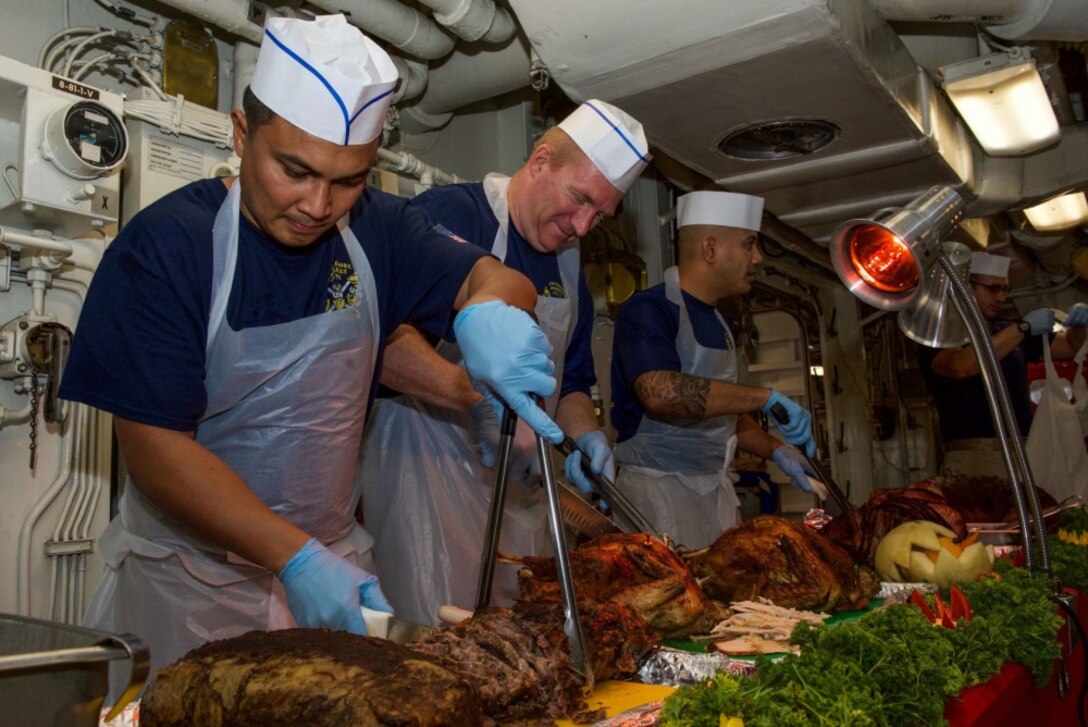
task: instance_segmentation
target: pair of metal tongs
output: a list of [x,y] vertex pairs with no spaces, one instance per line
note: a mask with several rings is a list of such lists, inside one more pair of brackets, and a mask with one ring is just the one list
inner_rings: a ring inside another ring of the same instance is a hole
[[[818,463],[814,458],[808,456],[804,449],[798,448],[808,463],[812,470],[827,489],[829,495],[839,508],[841,513],[850,512],[856,508],[845,495],[834,480]],[[786,408],[780,403],[776,403],[771,408],[770,412],[773,420],[777,423],[788,424],[790,419]]]
[[[619,524],[620,529],[627,533],[647,533],[655,535],[663,542],[668,542],[667,537],[657,531],[652,524],[639,510],[617,487],[615,482],[602,473],[594,473],[589,465],[589,455],[582,451],[582,465],[583,471],[602,497],[623,522]],[[565,457],[576,451],[580,451],[572,438],[566,435],[563,441],[554,447]]]
[[[536,444],[547,500],[548,519],[564,613],[564,630],[569,640],[571,668],[584,679],[584,687],[587,692],[593,689],[594,680],[586,646],[586,642],[578,609],[564,532],[560,503],[559,487],[545,439],[537,432]],[[501,528],[511,455],[518,417],[510,406],[505,405],[501,426],[500,446],[495,485],[492,497],[483,551],[476,603],[476,612],[490,605],[494,577],[495,561]]]

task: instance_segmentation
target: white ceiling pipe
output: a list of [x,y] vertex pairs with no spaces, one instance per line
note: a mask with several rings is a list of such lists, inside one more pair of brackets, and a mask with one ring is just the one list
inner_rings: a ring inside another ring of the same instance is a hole
[[464,106],[527,86],[530,82],[528,51],[521,38],[517,37],[504,47],[493,52],[470,54],[456,53],[439,65],[431,68],[426,91],[417,103],[400,109],[401,127],[407,134],[438,128],[448,122],[451,112]]
[[1033,40],[1069,41],[1080,42],[1088,32],[1088,14],[1085,10],[1084,0],[869,0],[872,6],[885,20],[912,22],[972,22],[984,25],[988,31],[1001,38],[1020,41]]
[[1002,23],[1015,22],[1025,17],[1031,5],[1046,4],[1050,0],[870,0],[871,6],[885,19],[891,21],[920,22],[981,22],[992,23],[996,17]]
[[397,70],[399,81],[391,100],[391,104],[398,104],[403,101],[415,99],[423,93],[428,84],[429,69],[427,64],[420,61],[404,58],[394,54],[389,54]]
[[199,19],[260,45],[263,35],[263,28],[249,20],[250,1],[246,0],[162,0],[165,4],[194,16]]
[[995,35],[1006,40],[1017,41],[1042,40],[1080,42],[1088,35],[1088,12],[1085,8],[1085,0],[1039,0],[1027,4],[1028,10],[1024,18],[1018,21],[1000,25],[989,25],[986,29]]
[[241,107],[245,90],[249,84],[255,69],[259,47],[244,41],[240,41],[234,44],[233,55],[232,94],[232,109]]
[[397,0],[313,0],[312,4],[330,13],[344,13],[349,21],[368,33],[388,42],[406,53],[429,60],[441,58],[450,53],[456,42],[454,38],[446,34],[433,20],[416,9],[408,7]]
[[511,39],[517,30],[513,19],[505,8],[497,7],[493,0],[420,0],[434,11],[434,19],[463,39],[469,41],[483,40],[490,43],[502,43]]

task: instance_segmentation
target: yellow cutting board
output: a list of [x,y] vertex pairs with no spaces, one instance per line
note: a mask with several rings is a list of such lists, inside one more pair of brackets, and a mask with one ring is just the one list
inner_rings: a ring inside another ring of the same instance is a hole
[[[594,690],[587,700],[589,710],[604,708],[608,718],[632,708],[662,699],[677,689],[671,686],[653,685],[620,681],[604,681],[596,684]],[[575,723],[568,720],[557,720],[555,724],[559,727],[575,727]]]

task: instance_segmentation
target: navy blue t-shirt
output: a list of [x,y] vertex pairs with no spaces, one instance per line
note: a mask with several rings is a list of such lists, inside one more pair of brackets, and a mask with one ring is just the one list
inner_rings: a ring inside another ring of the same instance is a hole
[[[634,295],[621,309],[615,324],[611,373],[612,399],[611,421],[617,432],[617,442],[625,441],[636,434],[645,412],[634,390],[634,382],[643,374],[656,370],[681,371],[682,366],[676,343],[679,326],[679,306],[668,301],[663,283]],[[696,340],[703,347],[729,351],[733,346],[732,338],[723,327],[715,308],[684,292],[683,296]]]
[[[59,394],[62,398],[83,403],[138,422],[183,431],[194,430],[206,409],[205,352],[211,301],[213,258],[212,226],[228,191],[220,179],[195,182],[160,199],[134,217],[107,249],[94,276],[80,318]],[[410,202],[367,188],[350,212],[350,224],[373,269],[381,328],[379,340],[405,321],[438,336],[451,337],[453,301],[469,271],[484,252],[439,233],[426,214]],[[283,246],[240,217],[237,265],[226,317],[232,329],[241,330],[292,321],[352,304],[360,294],[348,251],[335,227],[314,244],[303,248]],[[370,391],[373,399],[378,377],[377,371]]]
[[[938,411],[942,439],[946,442],[962,438],[994,438],[995,431],[981,376],[977,375],[964,379],[949,379],[932,371],[932,360],[941,350],[920,346],[918,352],[919,362]],[[1042,344],[1039,336],[1027,336],[1020,345],[999,362],[1009,392],[1011,404],[1022,436],[1027,436],[1031,424],[1030,395],[1027,374],[1027,362],[1042,357]],[[1007,321],[988,321],[991,336],[1014,322]]]
[[[492,250],[499,223],[488,203],[482,183],[469,183],[436,187],[417,196],[414,201],[426,210],[434,220],[460,237],[488,251]],[[565,356],[561,396],[577,391],[589,395],[591,386],[596,383],[591,346],[591,328],[593,317],[593,303],[584,279],[584,274],[579,270],[578,282],[579,290],[577,317],[573,334]],[[535,250],[515,228],[511,219],[508,226],[506,265],[525,274],[531,281],[540,296],[565,298],[556,255]]]

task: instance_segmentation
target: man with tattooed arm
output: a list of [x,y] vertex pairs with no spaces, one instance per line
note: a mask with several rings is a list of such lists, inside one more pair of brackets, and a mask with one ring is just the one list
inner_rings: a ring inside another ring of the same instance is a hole
[[[809,412],[774,389],[739,385],[736,347],[730,329],[715,306],[729,297],[748,293],[762,260],[758,244],[763,198],[725,192],[700,191],[684,195],[678,199],[678,266],[665,271],[664,282],[636,295],[622,309],[616,321],[611,376],[613,392],[612,422],[617,431],[616,460],[620,467],[617,484],[658,530],[690,549],[706,546],[739,520],[739,501],[733,487],[732,460],[738,448],[776,462],[798,488],[811,489],[805,474],[813,474],[797,446],[814,454]],[[788,413],[788,422],[775,422],[788,445],[764,431],[750,415],[780,403]]]

